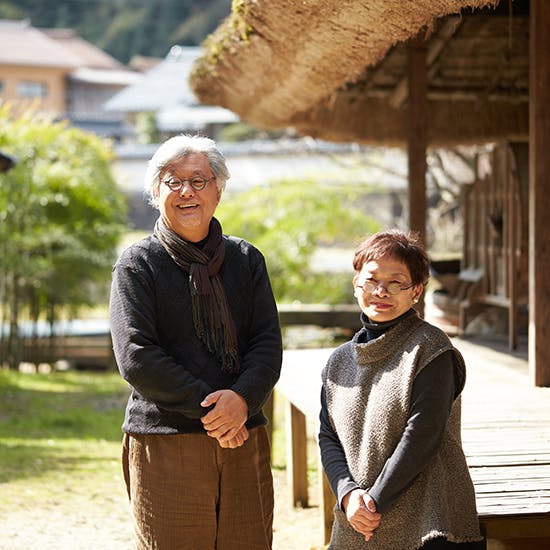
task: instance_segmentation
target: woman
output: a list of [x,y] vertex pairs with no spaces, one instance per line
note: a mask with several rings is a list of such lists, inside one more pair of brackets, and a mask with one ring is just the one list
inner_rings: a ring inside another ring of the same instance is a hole
[[135,525],[136,540],[138,549],[249,550],[270,550],[272,540],[273,494],[269,443],[262,409],[280,374],[282,347],[278,315],[264,259],[255,247],[242,239],[225,235],[214,214],[229,176],[224,158],[213,141],[199,136],[175,136],[161,145],[150,160],[145,178],[147,194],[160,213],[153,234],[127,248],[114,266],[111,296],[111,329],[115,357],[120,372],[131,388],[124,421],[123,467]]
[[420,298],[429,275],[429,263],[425,250],[415,234],[391,230],[373,235],[357,248],[353,260],[355,296],[362,311],[363,327],[351,341],[334,350],[323,372],[319,441],[323,465],[337,500],[330,550],[366,549],[409,550],[417,549],[478,548],[481,540],[473,486],[461,445],[460,422],[460,394],[465,384],[465,365],[462,357],[442,331],[421,319],[412,307]]

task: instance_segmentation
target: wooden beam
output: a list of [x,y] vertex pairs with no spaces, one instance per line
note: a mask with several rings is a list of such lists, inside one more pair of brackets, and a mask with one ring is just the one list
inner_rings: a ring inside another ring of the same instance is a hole
[[[422,240],[426,245],[426,225],[427,209],[426,186],[426,154],[428,138],[428,112],[426,58],[426,43],[418,37],[410,41],[409,48],[408,76],[409,82],[408,125],[408,170],[409,184],[408,188],[409,218],[409,225],[411,229],[418,232]],[[415,307],[420,316],[424,316],[424,293]]]
[[[437,33],[429,41],[429,45],[426,54],[426,64],[427,68],[433,67],[437,59],[459,27],[461,22],[461,18],[456,16],[450,16],[443,24]],[[408,92],[408,80],[407,76],[403,76],[397,84],[388,100],[389,105],[395,109],[399,108],[403,105],[407,98]]]
[[531,0],[530,7],[530,148],[529,217],[529,366],[535,386],[550,386],[550,288],[548,277],[550,270],[550,234],[547,215],[550,210],[550,158],[548,154],[550,147],[550,65],[548,61],[550,54],[550,3],[546,0]]
[[418,231],[425,243],[426,229],[426,213],[427,209],[426,190],[426,169],[427,125],[428,107],[427,102],[426,47],[423,41],[417,38],[411,41],[409,45],[409,75],[408,136],[409,213],[409,224],[411,229]]
[[[500,540],[515,539],[522,539],[545,538],[547,542],[550,537],[550,514],[529,514],[513,516],[508,516],[504,518],[499,516],[481,517],[480,522],[483,534],[488,538]],[[526,547],[517,547],[521,549]]]

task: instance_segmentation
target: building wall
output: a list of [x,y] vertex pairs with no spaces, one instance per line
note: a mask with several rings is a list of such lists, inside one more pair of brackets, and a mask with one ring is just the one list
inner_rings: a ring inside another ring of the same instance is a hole
[[[0,100],[12,104],[16,112],[32,105],[35,108],[59,116],[64,114],[66,110],[66,86],[67,70],[62,68],[0,65]],[[30,96],[22,96],[21,85],[26,85]],[[38,89],[28,90],[35,87],[42,88],[45,94],[41,97]]]
[[104,103],[108,101],[111,97],[122,89],[123,85],[97,85],[69,80],[67,92],[67,113],[71,116],[77,118],[92,118],[96,120],[109,120],[121,118],[120,114],[113,112],[106,112],[103,108]]

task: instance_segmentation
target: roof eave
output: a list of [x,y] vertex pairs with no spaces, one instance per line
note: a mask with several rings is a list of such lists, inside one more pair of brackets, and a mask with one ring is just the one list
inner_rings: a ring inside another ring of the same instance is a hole
[[190,80],[192,89],[202,103],[223,106],[239,114],[241,118],[265,129],[278,129],[286,127],[315,108],[348,82],[353,82],[365,67],[376,64],[395,43],[409,39],[440,17],[463,9],[495,5],[499,0],[442,0],[436,3],[430,0],[418,0],[410,2],[384,0],[367,2],[348,2],[336,3],[331,0],[306,1],[298,4],[293,0],[241,0],[232,14],[205,43],[205,52],[195,63]]

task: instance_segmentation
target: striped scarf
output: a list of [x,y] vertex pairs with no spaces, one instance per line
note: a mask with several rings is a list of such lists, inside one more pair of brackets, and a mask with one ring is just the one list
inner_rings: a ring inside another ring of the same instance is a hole
[[221,225],[216,218],[212,218],[207,239],[202,249],[183,239],[167,226],[160,216],[155,224],[154,233],[175,263],[189,274],[189,284],[192,302],[193,319],[196,336],[206,345],[208,350],[217,356],[221,362],[222,371],[229,373],[238,373],[239,367],[235,325],[230,312],[222,280],[219,274],[225,255],[225,247],[223,242]]

